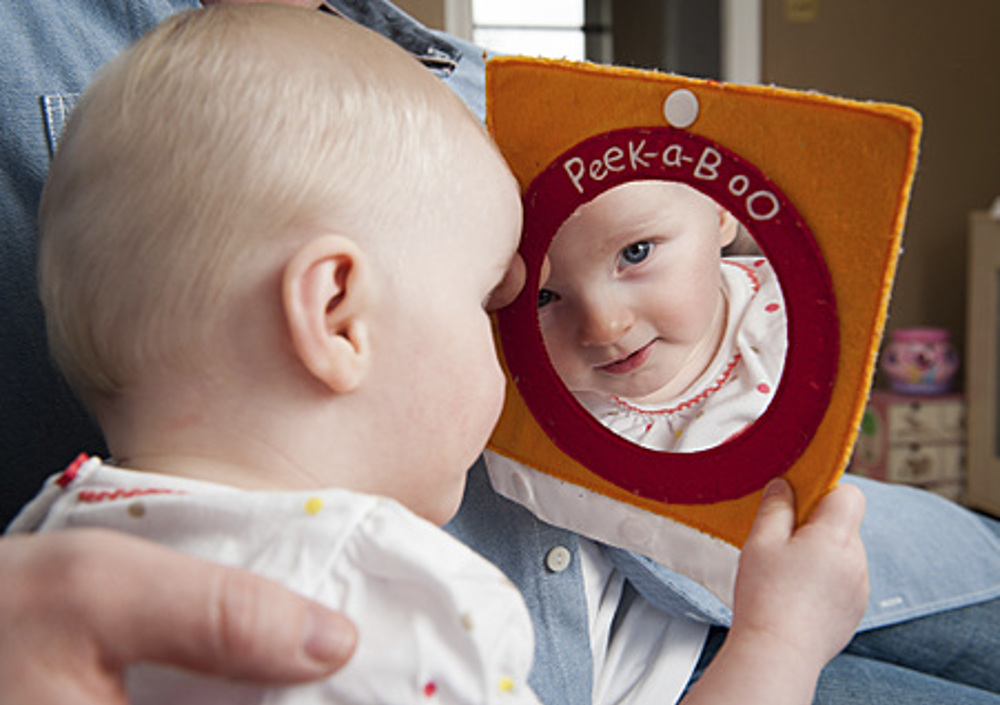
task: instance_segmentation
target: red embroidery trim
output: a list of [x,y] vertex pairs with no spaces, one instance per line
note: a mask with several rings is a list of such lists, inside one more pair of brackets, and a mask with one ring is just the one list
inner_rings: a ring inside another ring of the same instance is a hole
[[617,404],[631,411],[650,416],[669,415],[692,407],[703,401],[716,392],[729,381],[733,371],[743,357],[738,351],[714,383],[705,389],[699,394],[687,400],[672,408],[659,410],[648,410],[635,406],[617,396],[612,397]]
[[163,494],[173,494],[182,495],[187,493],[183,491],[161,488],[146,488],[148,489],[116,490],[110,491],[82,490],[77,494],[78,501],[86,503],[96,503],[104,501],[110,501],[150,495]]
[[761,285],[759,276],[753,269],[743,263],[732,261],[724,258],[721,263],[731,266],[736,267],[744,271],[748,277],[750,279],[754,294],[758,293]]
[[64,489],[75,480],[81,467],[89,460],[89,456],[85,453],[80,453],[67,467],[56,481],[59,486]]

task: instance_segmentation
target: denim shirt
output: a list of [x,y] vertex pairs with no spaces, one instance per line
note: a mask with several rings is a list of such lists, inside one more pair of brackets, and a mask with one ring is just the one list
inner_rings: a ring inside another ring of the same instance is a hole
[[36,0],[4,0],[0,5],[0,246],[0,466],[0,518],[4,526],[41,485],[42,477],[66,465],[81,449],[100,456],[106,452],[100,433],[49,361],[35,273],[37,209],[51,154],[67,113],[99,67],[164,18],[181,10],[199,5],[195,0],[70,0],[42,3]]
[[[2,520],[4,524],[35,494],[43,479],[84,450],[98,455],[105,451],[100,435],[48,361],[34,275],[36,211],[52,148],[67,113],[99,67],[165,17],[198,4],[195,0],[65,0],[56,4],[34,0],[4,0],[0,7],[0,77],[0,291],[0,449]],[[1000,596],[1000,545],[996,525],[925,492],[854,479],[867,495],[868,513],[862,530],[869,556],[872,597],[862,628],[872,628]],[[574,534],[539,522],[525,509],[494,493],[481,461],[472,469],[463,507],[447,529],[498,565],[520,588],[531,611],[537,634],[532,686],[542,701],[566,705],[591,702],[592,672],[586,604],[578,555],[579,540]],[[393,38],[427,64],[483,119],[484,115],[483,55],[478,47],[422,27],[384,0],[335,0],[330,3],[340,14]],[[663,610],[723,625],[729,623],[730,612],[697,584],[642,557],[609,548],[612,561],[646,599]],[[546,558],[555,547],[567,548],[573,559],[554,570]]]
[[381,34],[412,54],[437,75],[458,95],[481,121],[485,122],[484,65],[483,49],[461,39],[424,27],[386,0],[325,0],[326,9],[333,11]]

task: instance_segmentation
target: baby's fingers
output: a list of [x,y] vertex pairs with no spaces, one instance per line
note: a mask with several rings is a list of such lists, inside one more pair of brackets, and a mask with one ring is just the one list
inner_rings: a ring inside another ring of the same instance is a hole
[[760,506],[747,542],[770,544],[784,542],[788,540],[794,532],[796,522],[795,499],[794,492],[790,484],[784,478],[777,478],[769,483],[765,488]]

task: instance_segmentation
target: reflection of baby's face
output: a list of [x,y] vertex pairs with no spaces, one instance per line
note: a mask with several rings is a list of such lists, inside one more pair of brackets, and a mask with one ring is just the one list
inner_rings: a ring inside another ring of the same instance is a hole
[[712,359],[722,334],[725,306],[721,290],[720,251],[733,237],[735,222],[714,201],[685,184],[642,180],[615,187],[579,208],[558,230],[549,251],[551,274],[539,296],[539,320],[547,351],[558,374],[571,391],[610,394],[638,402],[653,403],[670,399],[692,382]]

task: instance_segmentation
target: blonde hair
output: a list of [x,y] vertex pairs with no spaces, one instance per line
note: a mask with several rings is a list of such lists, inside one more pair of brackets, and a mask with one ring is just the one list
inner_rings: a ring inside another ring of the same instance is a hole
[[106,67],[78,104],[61,141],[43,197],[40,215],[40,282],[52,355],[83,400],[113,397],[152,365],[192,366],[211,353],[211,341],[244,263],[278,235],[329,220],[369,229],[389,228],[388,223],[426,215],[421,210],[459,155],[453,116],[480,132],[479,125],[443,85],[413,59],[387,41],[344,20],[298,9],[254,5],[194,10],[169,19]]

